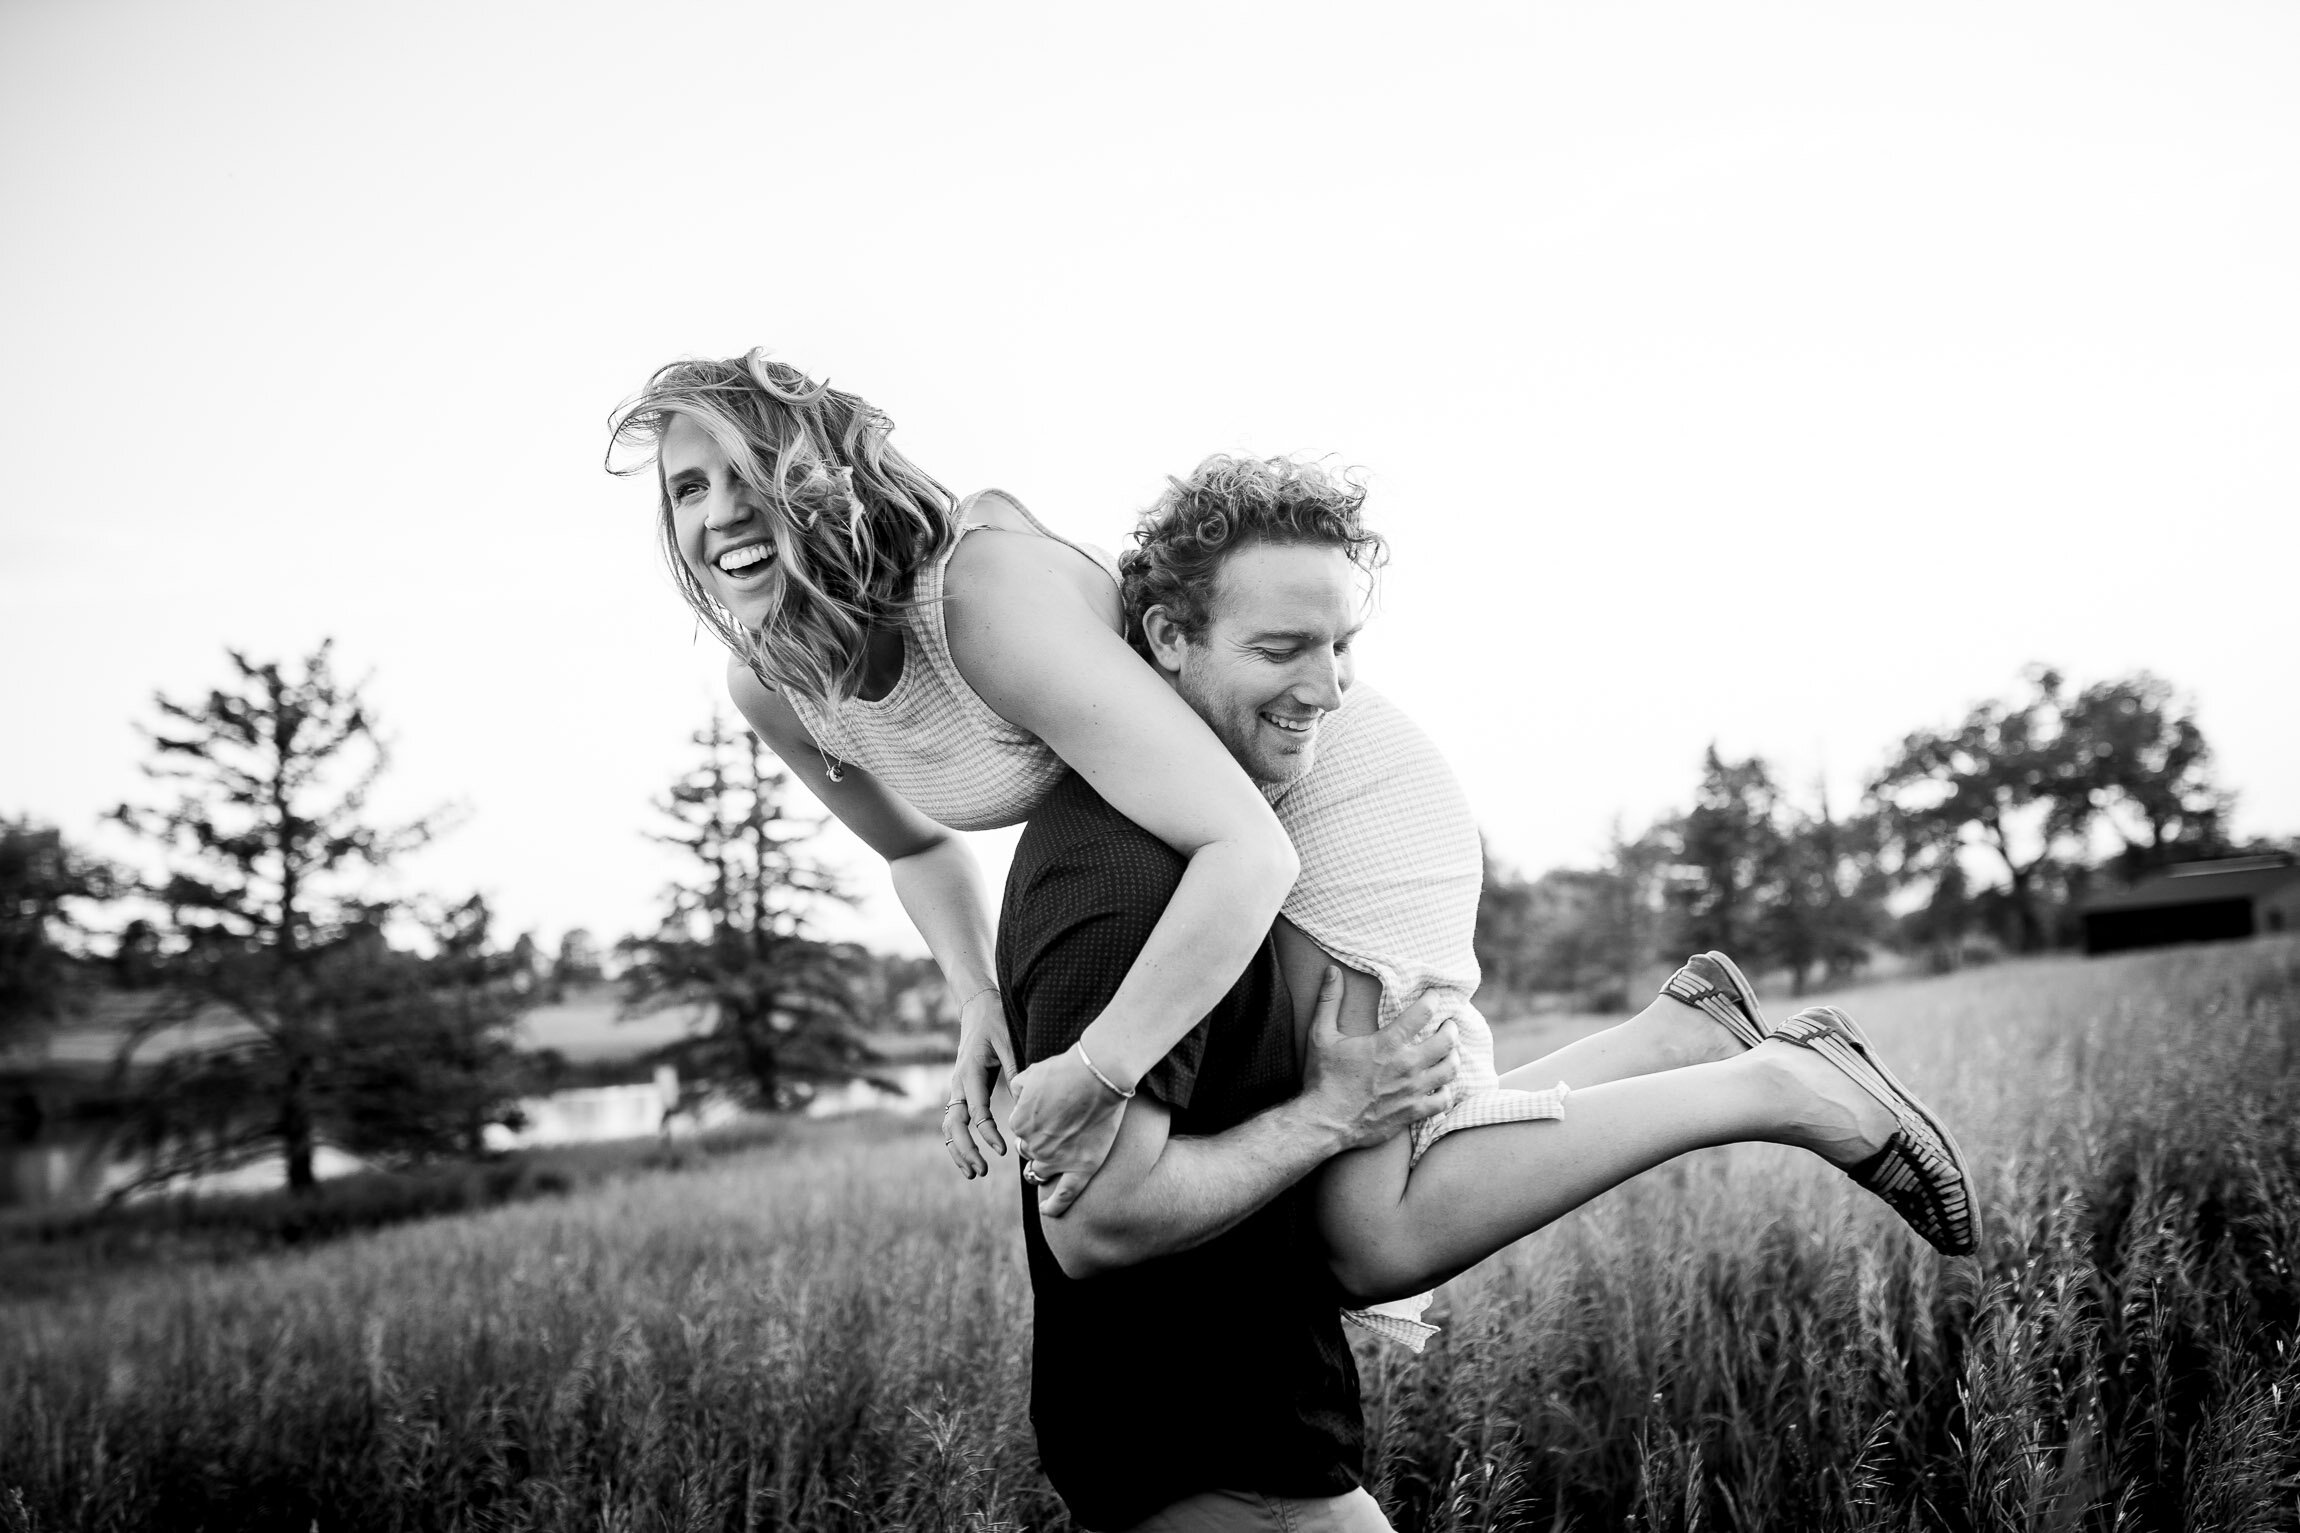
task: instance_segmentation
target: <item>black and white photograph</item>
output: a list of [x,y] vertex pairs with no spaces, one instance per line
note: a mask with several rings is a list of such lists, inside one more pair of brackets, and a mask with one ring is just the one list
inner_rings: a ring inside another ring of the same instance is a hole
[[2271,0],[1898,6],[1811,0],[1175,5],[0,0],[0,1533],[1129,1533],[2300,1533],[2300,9]]

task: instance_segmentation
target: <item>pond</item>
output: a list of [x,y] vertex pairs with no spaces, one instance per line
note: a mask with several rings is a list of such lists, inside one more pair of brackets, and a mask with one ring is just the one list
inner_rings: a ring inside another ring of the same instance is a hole
[[[112,1126],[52,1117],[26,1143],[0,1144],[0,1209],[62,1209],[92,1204],[135,1179],[145,1162],[120,1152]],[[487,1145],[496,1150],[652,1136],[665,1131],[665,1114],[680,1098],[678,1074],[666,1065],[649,1082],[567,1090],[523,1101],[526,1126],[516,1131],[491,1126]],[[891,1064],[877,1074],[901,1089],[893,1094],[858,1080],[820,1092],[804,1111],[811,1118],[833,1117],[864,1111],[917,1112],[939,1107],[952,1064],[948,1060]],[[242,1167],[172,1184],[170,1193],[231,1193],[270,1190],[285,1184],[284,1160],[275,1152]],[[739,1117],[739,1110],[722,1099],[710,1099],[671,1123],[672,1132],[691,1132]],[[364,1160],[324,1143],[315,1154],[315,1172],[323,1180],[366,1168]]]

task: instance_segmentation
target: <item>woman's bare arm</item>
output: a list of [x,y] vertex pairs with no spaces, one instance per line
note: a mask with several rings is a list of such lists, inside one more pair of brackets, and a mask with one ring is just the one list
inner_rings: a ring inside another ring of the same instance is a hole
[[821,751],[785,698],[759,680],[740,660],[729,660],[728,691],[747,722],[837,818],[887,861],[898,899],[927,944],[961,1010],[961,1055],[952,1086],[952,1097],[968,1102],[971,1136],[947,1121],[954,1161],[971,1177],[989,1169],[981,1150],[1002,1155],[1005,1146],[989,1113],[991,1083],[988,1062],[994,1058],[1011,1077],[1014,1057],[996,987],[991,911],[978,863],[962,837],[924,815],[856,764],[844,764],[836,781],[820,770]]
[[[1264,798],[1194,711],[1115,632],[1115,594],[1102,574],[1053,539],[992,530],[969,537],[953,556],[946,579],[945,627],[962,677],[1000,716],[1038,736],[1121,813],[1189,858],[1183,879],[1140,955],[1082,1041],[1096,1068],[1127,1090],[1227,993],[1266,935],[1299,868],[1290,843]],[[1070,1053],[1031,1067],[1013,1123],[1043,1171],[1064,1174],[1040,1205],[1050,1216],[1066,1209],[1106,1154],[1118,1128],[1117,1100]]]

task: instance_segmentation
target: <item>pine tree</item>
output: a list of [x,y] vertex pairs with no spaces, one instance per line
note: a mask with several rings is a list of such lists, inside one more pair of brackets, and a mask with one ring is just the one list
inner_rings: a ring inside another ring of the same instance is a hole
[[[371,796],[390,759],[357,684],[338,678],[327,642],[290,667],[229,652],[233,681],[189,705],[158,696],[147,775],[175,794],[165,807],[123,805],[114,816],[160,847],[168,874],[148,891],[166,913],[146,929],[139,965],[168,1000],[149,1015],[147,1029],[207,1012],[229,1020],[223,1037],[132,1069],[134,1040],[123,1054],[123,1079],[138,1083],[138,1142],[155,1179],[243,1163],[277,1149],[293,1190],[315,1185],[314,1152],[324,1136],[373,1153],[413,1156],[468,1142],[470,1134],[439,1132],[435,1109],[448,1102],[458,1124],[503,1107],[509,1079],[495,1067],[509,1023],[500,1015],[479,1026],[467,953],[433,961],[391,948],[383,930],[396,905],[377,891],[375,874],[437,833],[439,816],[382,824],[371,813]],[[450,1012],[494,1040],[456,1051],[442,1042],[461,1033]]]
[[716,1081],[766,1108],[797,1106],[822,1085],[870,1076],[878,1056],[867,1039],[859,996],[865,979],[862,953],[812,937],[808,917],[822,902],[846,899],[829,872],[801,849],[820,825],[789,813],[787,777],[754,735],[735,732],[718,713],[692,739],[700,758],[655,805],[676,827],[654,837],[683,854],[687,870],[666,889],[663,921],[655,934],[625,941],[627,1010],[635,1014],[688,1005],[701,1009],[706,1026],[672,1050],[684,1073]]

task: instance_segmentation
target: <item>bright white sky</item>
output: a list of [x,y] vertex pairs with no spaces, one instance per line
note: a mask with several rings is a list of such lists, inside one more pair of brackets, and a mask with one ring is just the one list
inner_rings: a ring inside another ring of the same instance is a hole
[[[2148,666],[2193,694],[2250,832],[2300,831],[2300,518],[2300,9],[2287,4],[1609,4],[1184,6],[392,4],[7,0],[0,12],[0,805],[121,851],[94,817],[139,788],[136,719],[223,679],[225,644],[285,657],[332,633],[397,735],[396,807],[460,800],[468,823],[406,869],[411,887],[489,891],[512,926],[618,934],[646,922],[668,865],[640,834],[713,695],[719,659],[693,636],[650,545],[651,487],[600,472],[606,414],[664,360],[764,344],[888,407],[908,453],[953,487],[1005,486],[1064,529],[1113,545],[1161,480],[1213,450],[1330,452],[1369,469],[1396,559],[1363,665],[1451,754],[1500,854],[1530,868],[1594,858],[1615,816],[1635,827],[1687,798],[1709,740],[1849,798],[1903,732],[1952,720],[2042,658],[2086,680]],[[857,859],[868,907],[842,931],[914,946],[880,874]]]

